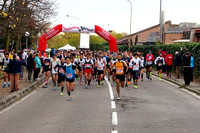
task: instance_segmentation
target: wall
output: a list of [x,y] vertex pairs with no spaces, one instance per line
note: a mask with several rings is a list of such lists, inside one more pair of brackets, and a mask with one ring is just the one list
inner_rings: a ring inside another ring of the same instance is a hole
[[165,44],[174,44],[173,41],[177,40],[181,40],[182,36],[183,38],[183,33],[165,33],[164,36],[164,40],[165,38],[164,43]]

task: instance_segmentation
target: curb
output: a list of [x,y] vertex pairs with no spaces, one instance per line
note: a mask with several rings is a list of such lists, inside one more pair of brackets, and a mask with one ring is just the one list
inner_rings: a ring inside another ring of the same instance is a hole
[[[170,82],[179,86],[179,88],[181,88],[189,91],[198,95],[200,95],[200,91],[199,91],[187,86],[184,84],[177,82],[172,79],[167,79],[169,78],[162,77],[162,79],[163,79]],[[154,76],[159,77],[157,74],[153,73]]]
[[26,87],[21,90],[18,91],[13,93],[14,94],[11,94],[7,97],[1,100],[0,103],[0,110],[1,110],[7,107],[17,101],[24,97],[31,92],[37,88],[43,83],[44,83],[45,79],[45,77],[44,77],[39,80],[32,83]]

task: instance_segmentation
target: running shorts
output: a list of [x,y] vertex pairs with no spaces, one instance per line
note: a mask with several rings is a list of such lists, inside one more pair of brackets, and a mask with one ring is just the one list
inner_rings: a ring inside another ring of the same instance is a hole
[[60,83],[64,81],[65,81],[65,75],[62,76],[61,74],[58,74],[58,83]]
[[116,79],[119,79],[121,81],[125,81],[125,75],[124,74],[122,75],[116,75]]
[[97,75],[105,74],[104,73],[104,71],[102,70],[97,70]]
[[133,79],[136,79],[137,80],[139,76],[139,70],[134,70],[132,71]]
[[72,83],[76,80],[74,79],[70,79],[66,78],[66,82]]
[[92,69],[85,69],[84,72],[88,74],[92,74]]

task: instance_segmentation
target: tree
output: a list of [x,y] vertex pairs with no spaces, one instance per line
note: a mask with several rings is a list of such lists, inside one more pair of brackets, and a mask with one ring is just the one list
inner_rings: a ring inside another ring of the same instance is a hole
[[27,31],[31,34],[30,38],[37,38],[39,32],[40,34],[44,33],[50,25],[49,18],[55,15],[55,6],[54,1],[50,0],[3,0],[2,4],[0,6],[0,33],[4,33],[5,34],[1,34],[6,38],[6,42],[5,47],[7,52],[8,51],[9,45],[11,39],[16,41],[16,52],[18,49],[20,45],[21,47],[21,38],[24,37],[25,32]]

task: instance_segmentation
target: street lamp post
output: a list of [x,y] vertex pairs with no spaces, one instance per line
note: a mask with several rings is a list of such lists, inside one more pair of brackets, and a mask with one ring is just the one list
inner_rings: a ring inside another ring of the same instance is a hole
[[[78,26],[80,26],[79,19],[79,18],[73,16],[67,15],[65,16],[70,17],[76,19],[78,22]],[[80,46],[80,35],[78,38],[78,47],[79,45],[78,50]]]
[[126,0],[130,3],[131,8],[130,13],[130,37],[129,48],[129,52],[132,44],[132,37],[131,33],[132,19],[132,2],[130,0]]
[[79,24],[79,18],[73,16],[67,15],[65,16],[70,17],[76,19],[78,22],[78,26]]
[[26,40],[26,50],[28,47],[28,38],[30,34],[29,32],[25,32]]
[[163,23],[162,25],[163,21],[162,18],[163,20],[162,11],[162,0],[160,0],[160,43],[163,43]]

